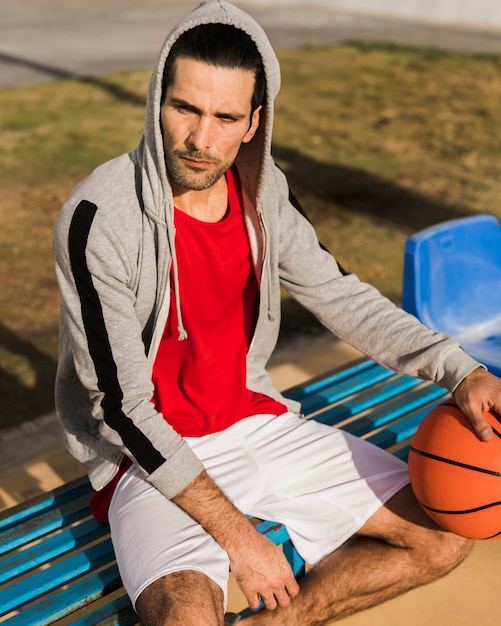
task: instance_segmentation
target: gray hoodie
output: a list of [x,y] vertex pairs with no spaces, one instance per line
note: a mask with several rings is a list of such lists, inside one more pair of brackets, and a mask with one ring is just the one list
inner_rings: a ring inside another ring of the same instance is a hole
[[[208,0],[185,18],[167,36],[151,79],[147,102],[144,132],[136,149],[102,165],[74,189],[56,220],[54,239],[56,269],[62,297],[59,364],[56,385],[56,408],[70,452],[87,466],[94,489],[101,489],[114,477],[124,454],[131,458],[154,486],[171,499],[204,469],[187,444],[156,411],[152,403],[152,365],[169,312],[171,274],[177,283],[172,194],[167,177],[159,119],[164,62],[176,37],[196,25],[213,22],[231,24],[247,32],[254,39],[264,63],[267,86],[266,105],[257,134],[250,143],[242,146],[236,161],[243,190],[247,227],[260,287],[259,313],[247,360],[247,387],[284,402],[297,413],[301,406],[283,398],[273,386],[265,367],[278,339],[280,320],[280,290],[281,286],[319,318],[336,335],[393,370],[428,379],[452,390],[479,364],[467,357],[454,340],[430,331],[355,276],[341,272],[334,258],[320,246],[311,225],[289,200],[288,181],[270,158],[274,100],[281,84],[278,61],[263,30],[246,13],[220,0]],[[183,304],[174,283],[181,339]]]

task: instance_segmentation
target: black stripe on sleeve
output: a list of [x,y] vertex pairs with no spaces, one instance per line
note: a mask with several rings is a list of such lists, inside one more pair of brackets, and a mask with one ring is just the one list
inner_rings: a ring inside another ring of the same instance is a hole
[[117,368],[112,351],[100,300],[87,265],[86,251],[89,234],[97,211],[97,205],[83,199],[76,208],[69,230],[69,251],[72,270],[80,300],[84,329],[86,334],[89,352],[95,368],[99,389],[103,394],[101,404],[104,414],[104,420],[107,425],[118,433],[127,448],[146,472],[151,473],[164,463],[165,459],[144,434],[124,412],[122,407],[123,393],[118,379]]

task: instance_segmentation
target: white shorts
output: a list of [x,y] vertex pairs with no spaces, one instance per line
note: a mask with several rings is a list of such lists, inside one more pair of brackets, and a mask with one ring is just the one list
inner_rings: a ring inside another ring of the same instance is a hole
[[[200,438],[186,438],[212,478],[242,512],[259,518],[284,523],[297,550],[308,564],[313,564],[334,550],[361,528],[368,519],[393,495],[409,482],[407,466],[403,461],[373,445],[334,428],[287,413],[280,416],[260,415],[244,419],[226,430]],[[111,503],[110,516],[111,533],[121,577],[133,605],[142,591],[155,580],[174,571],[193,570],[204,573],[221,587],[226,601],[229,566],[227,554],[204,530],[176,505],[160,494],[133,465],[120,480]]]

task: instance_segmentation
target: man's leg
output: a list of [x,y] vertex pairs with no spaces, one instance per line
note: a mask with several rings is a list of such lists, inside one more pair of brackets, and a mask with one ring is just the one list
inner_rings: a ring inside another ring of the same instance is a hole
[[136,609],[142,626],[202,626],[223,626],[223,595],[220,587],[201,572],[195,571],[179,571],[165,576],[149,585],[140,595],[136,603]]
[[112,539],[119,569],[124,586],[139,616],[142,626],[168,624],[172,626],[222,626],[225,600],[229,571],[228,555],[203,528],[150,484],[133,465],[119,482],[112,501],[109,515]]
[[471,551],[473,542],[440,530],[420,508],[409,485],[394,496],[370,518],[357,534],[314,567],[301,582],[301,591],[288,608],[280,608],[274,611],[263,611],[241,621],[242,626],[286,625],[291,626],[320,626],[347,616],[380,603],[414,588],[442,577],[460,563]]

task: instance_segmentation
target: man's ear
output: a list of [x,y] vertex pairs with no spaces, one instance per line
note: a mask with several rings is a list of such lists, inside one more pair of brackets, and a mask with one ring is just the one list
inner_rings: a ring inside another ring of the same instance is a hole
[[247,132],[242,141],[242,143],[247,143],[251,141],[255,134],[259,126],[260,120],[260,113],[262,109],[262,105],[258,106],[252,113],[250,126]]

